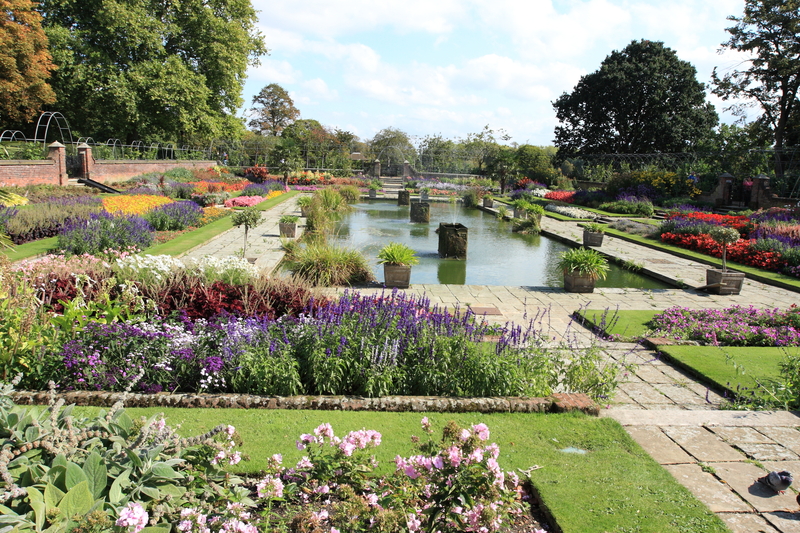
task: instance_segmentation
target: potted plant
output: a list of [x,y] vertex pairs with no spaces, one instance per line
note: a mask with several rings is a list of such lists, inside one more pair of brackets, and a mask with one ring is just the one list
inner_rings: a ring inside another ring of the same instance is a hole
[[564,275],[564,287],[567,292],[578,293],[589,293],[593,292],[596,280],[605,278],[609,270],[608,261],[603,255],[595,250],[587,248],[575,248],[562,253],[558,265]]
[[312,203],[312,196],[304,195],[297,198],[297,204],[301,211],[301,216],[306,217],[308,216],[308,211]]
[[381,182],[377,180],[373,180],[369,183],[368,188],[368,190],[369,198],[373,198],[373,199],[377,197],[377,192],[381,187]]
[[421,189],[420,187],[420,201],[422,202],[426,202],[429,200],[430,188],[426,187],[422,187]]
[[483,207],[488,208],[492,208],[493,206],[493,197],[490,193],[486,193],[483,197]]
[[299,217],[295,215],[282,215],[279,220],[279,229],[280,237],[291,238],[295,238],[296,232],[296,228]]
[[591,246],[598,247],[602,245],[605,228],[602,224],[594,222],[584,224],[583,241],[584,246]]
[[528,201],[520,198],[521,199],[514,200],[511,204],[514,210],[513,215],[514,218],[523,219],[527,218],[527,213],[526,209],[531,205]]
[[390,242],[381,249],[378,254],[378,263],[384,265],[384,271],[385,287],[407,288],[410,283],[411,266],[419,263],[419,261],[414,250],[404,244],[395,242]]
[[545,212],[545,208],[541,205],[532,203],[528,203],[525,209],[526,214],[526,218],[533,219],[536,221],[537,226],[541,227],[541,219]]
[[706,287],[710,293],[722,295],[735,295],[740,293],[745,275],[741,272],[727,271],[726,254],[728,245],[736,243],[741,237],[738,231],[734,228],[719,226],[714,226],[709,232],[709,236],[716,242],[722,246],[722,269],[707,269]]

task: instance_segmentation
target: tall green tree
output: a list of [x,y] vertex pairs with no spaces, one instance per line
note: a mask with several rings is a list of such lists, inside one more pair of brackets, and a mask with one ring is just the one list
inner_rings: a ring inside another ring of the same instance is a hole
[[643,40],[632,42],[621,51],[614,51],[604,59],[599,70],[582,77],[572,92],[563,94],[553,104],[559,124],[555,130],[555,144],[562,158],[578,154],[679,152],[691,150],[698,142],[711,133],[718,120],[717,114],[705,98],[704,85],[696,80],[696,69],[688,62],[679,59],[675,52],[660,42]]
[[288,92],[278,84],[273,83],[266,86],[254,97],[252,102],[254,106],[251,110],[253,117],[249,123],[250,128],[263,135],[277,136],[298,119],[300,114]]
[[40,112],[42,107],[55,101],[55,95],[47,80],[55,67],[50,57],[47,38],[41,26],[41,16],[35,9],[36,4],[29,0],[0,0],[0,129],[27,122]]
[[380,159],[382,164],[386,166],[393,164],[402,164],[405,159],[413,163],[416,158],[416,150],[411,141],[408,134],[397,128],[389,127],[378,132],[368,143],[370,151],[371,160]]
[[489,177],[499,183],[501,195],[505,193],[506,186],[509,180],[517,174],[518,170],[516,152],[514,148],[507,146],[498,145],[490,154],[487,159],[487,163],[486,172]]
[[41,10],[54,61],[58,67],[51,83],[58,99],[52,108],[65,114],[74,129],[85,135],[101,139],[116,138],[126,141],[170,141],[182,144],[203,142],[218,137],[235,137],[243,134],[244,128],[236,113],[243,102],[241,95],[248,65],[256,64],[260,55],[266,53],[262,37],[255,27],[256,13],[249,0],[183,0],[176,2],[145,0],[43,0]]
[[780,177],[783,173],[783,161],[781,156],[787,131],[792,115],[797,109],[798,91],[800,87],[800,0],[746,0],[743,17],[731,16],[727,18],[736,24],[726,30],[732,36],[721,48],[750,54],[750,58],[745,69],[727,72],[721,76],[715,67],[711,78],[715,86],[713,92],[725,100],[744,98],[745,102],[732,105],[729,109],[743,117],[748,107],[759,107],[762,113],[759,120],[771,127],[775,151],[775,174]]
[[553,167],[553,161],[557,150],[553,147],[541,147],[525,144],[517,147],[515,155],[516,164],[520,174],[533,180],[550,185],[558,175],[558,171]]

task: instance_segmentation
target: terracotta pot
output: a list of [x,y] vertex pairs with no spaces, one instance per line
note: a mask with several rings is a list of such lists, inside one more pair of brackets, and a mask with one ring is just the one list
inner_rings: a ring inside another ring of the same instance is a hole
[[280,237],[285,238],[295,238],[296,232],[296,223],[279,223],[279,231]]
[[408,288],[410,283],[411,266],[405,265],[395,265],[384,263],[384,277],[385,281],[384,283],[386,287],[401,288]]
[[564,288],[566,292],[575,293],[593,293],[595,286],[595,278],[588,276],[579,274],[573,271],[573,272],[564,274]]
[[729,270],[724,272],[720,269],[707,269],[706,285],[713,285],[707,289],[709,293],[721,295],[736,295],[740,294],[745,274],[740,272],[736,272]]
[[583,244],[586,246],[590,246],[597,247],[601,246],[603,241],[604,235],[603,233],[596,233],[585,230],[583,232]]

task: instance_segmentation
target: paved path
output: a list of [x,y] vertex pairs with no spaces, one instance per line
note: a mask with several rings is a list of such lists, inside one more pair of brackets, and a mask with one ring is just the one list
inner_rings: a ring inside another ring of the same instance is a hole
[[[720,308],[736,304],[785,308],[799,300],[799,294],[747,279],[739,296],[716,296],[688,289],[597,289],[593,294],[571,294],[552,288],[460,285],[414,285],[405,292],[426,296],[434,304],[463,308],[470,306],[494,323],[538,321],[554,340],[568,339],[580,343],[599,342],[610,359],[638,362],[635,372],[622,382],[613,401],[600,414],[617,420],[640,445],[723,520],[734,533],[800,533],[800,510],[793,490],[779,496],[754,481],[770,470],[788,470],[796,474],[800,485],[800,416],[785,412],[750,412],[718,410],[724,398],[658,358],[657,353],[639,345],[599,341],[571,320],[572,313],[582,306],[594,309],[665,309],[676,305],[694,308]],[[601,249],[606,254],[641,264],[646,273],[690,287],[704,286],[706,265],[640,246],[608,235]],[[293,198],[266,213],[265,222],[254,230],[248,246],[249,257],[257,257],[256,264],[272,272],[282,257],[276,222],[281,214],[298,212]],[[243,231],[234,229],[194,251],[190,255],[229,254],[240,251]],[[543,230],[562,239],[579,242],[583,230],[575,223],[543,218]],[[365,294],[383,289],[358,289]]]

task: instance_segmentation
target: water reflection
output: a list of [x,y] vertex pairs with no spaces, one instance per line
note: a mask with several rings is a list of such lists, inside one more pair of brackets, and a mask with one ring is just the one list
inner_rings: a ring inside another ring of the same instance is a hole
[[[377,279],[383,279],[382,269],[377,263],[377,251],[389,241],[403,242],[415,250],[420,258],[420,264],[413,267],[411,281],[416,284],[462,284],[563,287],[563,276],[556,266],[560,253],[570,247],[543,236],[512,233],[510,223],[501,221],[476,209],[453,208],[451,204],[430,202],[431,224],[409,223],[409,206],[397,206],[395,202],[378,200],[354,206],[355,210],[346,216],[337,224],[332,242],[361,250],[374,265],[373,270]],[[467,260],[439,259],[438,254],[438,234],[434,231],[440,224],[458,222],[468,227]],[[597,283],[602,287],[664,288],[666,284],[612,266],[612,271],[607,280]]]

